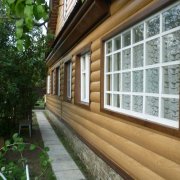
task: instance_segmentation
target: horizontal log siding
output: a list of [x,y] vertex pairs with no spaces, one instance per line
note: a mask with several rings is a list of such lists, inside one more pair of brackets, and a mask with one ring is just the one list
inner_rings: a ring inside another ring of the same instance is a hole
[[[47,108],[57,115],[63,118],[76,132],[97,149],[118,166],[125,171],[135,179],[174,179],[172,180],[180,179],[180,139],[173,137],[139,125],[125,121],[125,120],[100,112],[100,80],[101,46],[101,38],[106,35],[119,25],[129,20],[132,16],[157,2],[157,0],[152,1],[150,0],[135,0],[137,1],[129,0],[117,0],[112,3],[110,10],[111,16],[93,31],[76,46],[67,56],[72,57],[72,103],[61,101],[63,96],[64,78],[64,64],[63,66],[64,59],[61,59],[61,97],[53,96],[47,96]],[[91,59],[90,92],[90,110],[87,110],[76,105],[74,105],[75,77],[75,62],[77,52],[91,42]]]

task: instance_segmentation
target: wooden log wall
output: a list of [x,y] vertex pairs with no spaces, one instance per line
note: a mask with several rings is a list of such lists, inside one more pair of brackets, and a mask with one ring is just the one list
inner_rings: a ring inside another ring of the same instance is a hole
[[[47,97],[47,108],[62,118],[81,136],[89,143],[105,156],[135,179],[149,180],[156,179],[165,179],[180,180],[180,139],[145,127],[137,124],[131,123],[119,118],[100,112],[100,80],[101,46],[101,38],[113,30],[117,26],[126,22],[131,19],[134,15],[159,2],[158,0],[120,0],[114,0],[110,8],[111,16],[93,31],[76,46],[67,56],[72,58],[72,99],[71,103],[63,101],[64,81],[64,62],[66,58],[60,59],[61,85],[61,97],[51,95]],[[81,49],[91,42],[91,59],[90,92],[90,109],[88,110],[74,104],[75,72],[75,67],[76,59],[75,54]]]

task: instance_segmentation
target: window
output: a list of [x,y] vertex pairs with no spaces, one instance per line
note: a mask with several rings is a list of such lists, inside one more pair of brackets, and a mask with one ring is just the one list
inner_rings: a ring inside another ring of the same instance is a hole
[[64,0],[64,13],[63,11],[64,15],[64,19],[63,17],[64,22],[67,20],[70,14],[75,6],[77,2],[77,0]]
[[84,102],[89,103],[89,73],[90,69],[89,71],[90,61],[90,55],[91,54],[87,53],[85,54],[80,57],[81,73],[81,101]]
[[47,94],[50,94],[50,75],[48,75],[47,78]]
[[88,109],[90,108],[89,104],[90,84],[90,46],[92,45],[88,44],[79,51],[80,53],[79,52],[76,56],[76,61],[75,66],[76,64],[75,71],[75,104],[76,104],[84,108]]
[[57,74],[56,73],[57,79],[57,95],[60,96],[60,67],[59,67],[57,69],[56,67],[56,72]]
[[113,111],[130,115],[146,120],[178,128],[179,126],[179,104],[180,70],[180,4],[179,2],[157,14],[149,18],[125,31],[106,41],[105,44],[104,93],[104,108],[109,109]]
[[66,75],[65,80],[66,78],[65,85],[65,93],[66,99],[70,99],[71,97],[71,77],[72,65],[71,61],[67,61],[69,62],[65,63],[65,73],[66,73],[65,77]]
[[54,91],[56,91],[55,84],[56,86],[55,81],[55,70],[53,70],[52,73],[52,94],[53,94],[57,93]]

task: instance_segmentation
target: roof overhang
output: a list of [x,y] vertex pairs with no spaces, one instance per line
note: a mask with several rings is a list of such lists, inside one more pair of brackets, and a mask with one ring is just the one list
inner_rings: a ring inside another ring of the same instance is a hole
[[83,2],[79,1],[78,2],[64,25],[62,29],[56,38],[52,46],[52,48],[46,59],[46,62],[48,66],[50,66],[56,62],[59,59],[69,52],[78,42],[94,28],[98,25],[108,16],[109,12],[108,0],[87,0],[82,3]]

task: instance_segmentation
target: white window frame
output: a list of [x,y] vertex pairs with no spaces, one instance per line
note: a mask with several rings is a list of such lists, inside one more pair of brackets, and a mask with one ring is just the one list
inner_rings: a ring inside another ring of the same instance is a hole
[[63,7],[63,22],[65,23],[71,13],[75,6],[77,2],[77,0],[64,0]]
[[55,69],[53,70],[52,79],[52,94],[55,95],[55,90],[56,92],[55,85],[55,75],[56,77],[55,73]]
[[58,73],[57,71],[58,77],[57,76],[58,80],[56,81],[58,81],[57,88],[57,95],[60,96],[60,83],[61,85],[60,78],[60,65],[58,68]]
[[[180,65],[180,59],[176,61],[167,62],[163,62],[162,60],[163,46],[162,47],[163,40],[163,36],[175,32],[180,31],[180,26],[174,28],[166,31],[161,30],[163,29],[162,23],[163,23],[162,17],[162,13],[171,8],[177,5],[179,5],[179,2],[178,2],[174,4],[153,15],[119,34],[108,40],[105,43],[104,50],[105,48],[104,55],[105,59],[104,64],[104,108],[112,111],[127,115],[130,115],[139,119],[143,120],[157,123],[163,125],[169,126],[175,128],[179,128],[179,123],[180,120],[176,121],[171,120],[161,117],[162,111],[162,98],[173,98],[179,100],[179,93],[178,95],[166,94],[162,94],[162,81],[163,83],[162,74],[162,68],[166,66],[176,65]],[[146,46],[146,42],[158,38],[160,39],[160,62],[156,64],[150,65],[145,65]],[[146,69],[152,68],[156,68],[155,67],[159,68],[159,93],[149,93],[145,92],[146,86],[145,80],[146,78]],[[118,52],[122,53],[121,54],[121,69],[119,72],[121,73],[120,82],[120,91],[114,92],[113,89],[113,78],[115,73],[117,73],[118,72],[113,72],[114,67],[114,58],[113,54],[115,54]],[[151,37],[146,38],[146,21],[158,15],[160,16],[160,30],[159,34],[156,35]],[[153,97],[157,97],[160,99],[158,105],[159,109],[158,114],[158,116],[154,116],[146,114],[145,111],[145,97],[147,97],[148,96]],[[136,68],[132,67],[133,61],[133,47],[139,45],[139,44],[143,44],[144,48],[144,52],[143,67],[140,67]],[[143,92],[139,93],[137,93],[132,91],[133,82],[132,84],[133,78],[133,70],[143,70]],[[139,25],[144,23],[144,38],[143,40],[139,42],[133,43],[133,28]],[[132,110],[132,103],[133,105],[132,99],[133,95],[142,96],[143,96],[143,112],[141,113],[136,112]],[[131,48],[131,67],[130,69],[122,70],[122,63],[123,59],[122,54],[123,50],[127,49]],[[124,72],[130,72],[131,74],[131,91],[129,92],[123,92],[122,89],[122,73]],[[132,32],[131,33],[131,42],[129,46],[123,47],[122,39],[122,35],[128,31]],[[122,106],[122,95],[130,95],[130,110],[123,109]],[[113,51],[114,47],[113,39],[114,40],[117,36],[121,36],[121,47],[119,50]],[[114,107],[113,104],[113,95],[114,95],[119,93],[120,97],[120,107]],[[112,72],[106,72],[107,66],[107,57],[110,56],[111,54],[112,62]],[[108,74],[111,75],[111,85],[110,83],[111,90],[109,91],[106,90],[107,83],[107,79],[106,79]],[[108,54],[106,54],[107,47],[107,43],[111,41],[112,43],[112,52]],[[107,100],[106,95],[109,94],[112,96],[111,103],[110,105],[107,105]]]
[[50,94],[50,75],[48,75],[47,78],[47,94]]
[[[67,72],[66,70],[67,75],[66,73],[67,76],[66,83],[67,88],[66,86],[67,98],[69,98],[70,100],[71,96],[71,90],[72,86],[71,88],[72,76],[71,78],[72,74],[72,62],[70,61],[69,60],[66,64]],[[69,72],[69,76],[68,74]],[[68,93],[69,91],[69,95]]]
[[[88,53],[90,52],[86,53],[82,55],[81,55],[80,59],[81,79],[81,101],[87,103],[89,103],[89,89],[90,77],[89,79],[90,75],[89,77],[90,71],[90,53]],[[83,80],[83,76],[85,76],[85,83]],[[84,91],[84,87],[86,88]],[[84,70],[83,68],[84,65]]]

